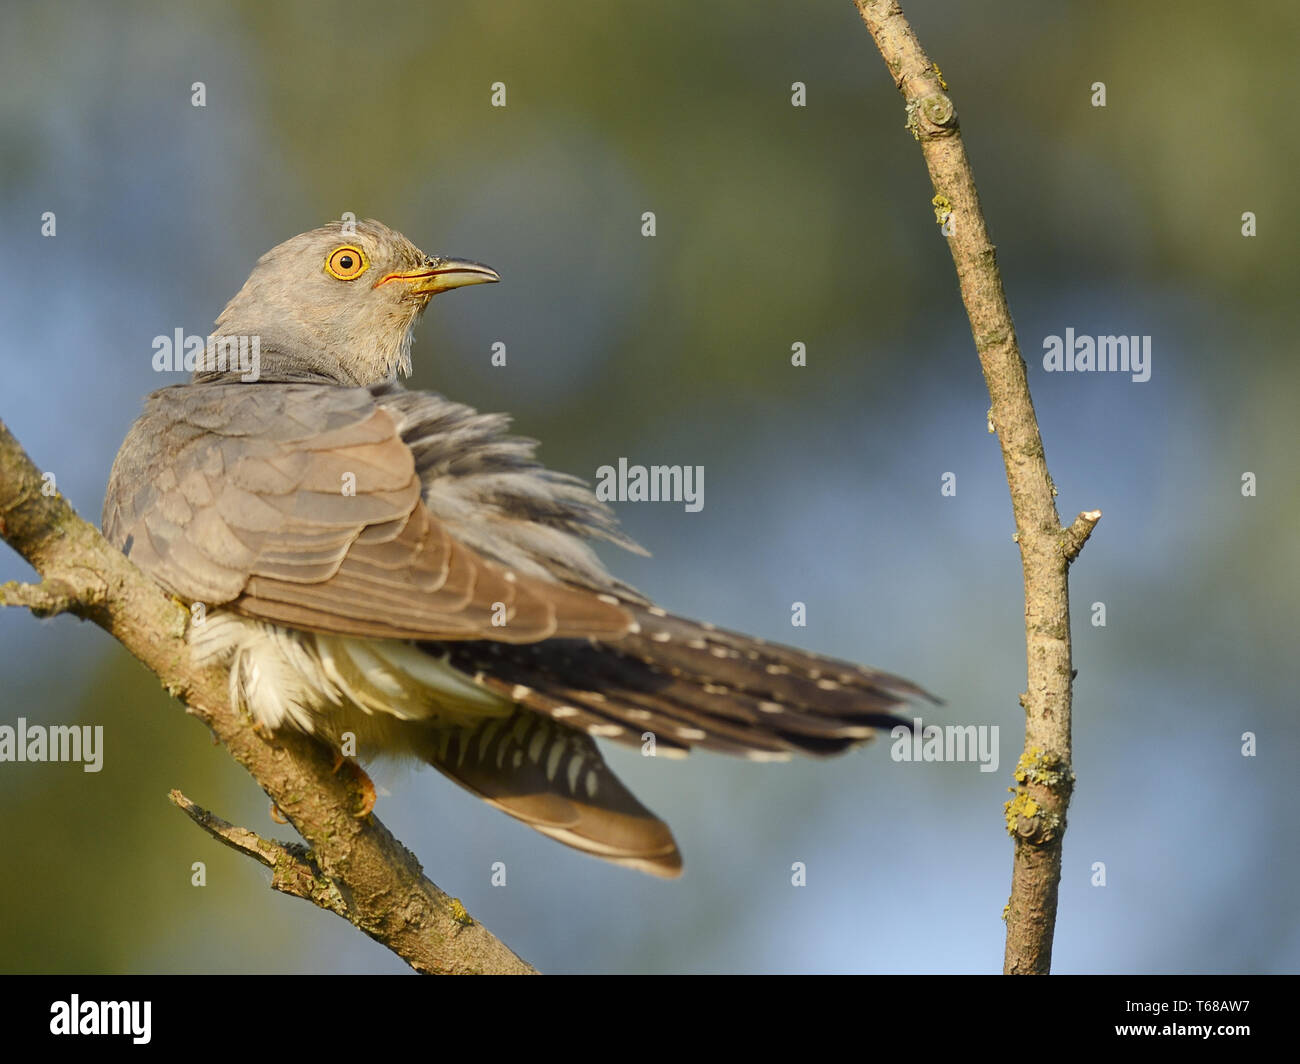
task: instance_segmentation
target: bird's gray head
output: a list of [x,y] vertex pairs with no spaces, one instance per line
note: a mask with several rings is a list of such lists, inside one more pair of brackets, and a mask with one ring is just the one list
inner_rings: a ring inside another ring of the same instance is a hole
[[[260,380],[327,379],[350,385],[367,385],[410,373],[411,330],[433,295],[458,286],[500,280],[493,270],[477,263],[426,255],[399,233],[371,219],[347,227],[337,221],[285,241],[262,256],[241,289],[220,313],[213,334],[215,338],[258,337]],[[199,370],[195,380],[214,380],[230,374]]]

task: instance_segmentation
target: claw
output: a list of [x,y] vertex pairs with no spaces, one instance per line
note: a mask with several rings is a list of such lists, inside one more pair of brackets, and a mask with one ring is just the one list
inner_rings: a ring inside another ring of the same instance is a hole
[[361,792],[362,804],[361,809],[353,814],[359,820],[369,816],[377,801],[376,787],[370,777],[353,761],[352,766],[356,774],[358,786]]
[[366,817],[372,812],[377,800],[375,785],[368,775],[357,762],[346,757],[339,752],[335,751],[332,773],[336,773],[346,765],[361,793],[361,809],[351,814],[360,820]]
[[279,824],[286,824],[290,822],[284,816],[273,801],[270,806],[269,813],[272,820]]

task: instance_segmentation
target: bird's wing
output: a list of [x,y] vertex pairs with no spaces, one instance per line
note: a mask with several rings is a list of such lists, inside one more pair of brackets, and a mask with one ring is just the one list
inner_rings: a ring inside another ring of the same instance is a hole
[[411,447],[403,440],[395,414],[381,406],[368,390],[308,384],[211,384],[169,388],[155,394],[115,465],[105,509],[105,533],[152,577],[180,597],[296,628],[368,637],[440,640],[482,639],[516,643],[566,636],[618,638],[636,626],[629,612],[610,595],[541,578],[492,560],[463,542],[427,507]]

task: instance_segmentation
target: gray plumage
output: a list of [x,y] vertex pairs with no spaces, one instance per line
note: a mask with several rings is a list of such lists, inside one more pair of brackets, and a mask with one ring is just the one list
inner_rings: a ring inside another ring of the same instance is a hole
[[410,330],[434,293],[497,276],[483,266],[426,256],[403,237],[374,221],[344,235],[338,223],[295,237],[267,253],[218,319],[214,337],[259,336],[260,377],[246,383],[236,370],[203,369],[193,381],[154,392],[114,462],[104,509],[104,533],[169,592],[206,610],[189,635],[198,656],[230,667],[232,695],[269,729],[292,725],[335,744],[351,731],[369,753],[403,753],[427,761],[481,797],[546,834],[603,858],[662,875],[676,875],[682,864],[670,831],[611,774],[590,736],[638,744],[651,732],[659,754],[681,754],[696,745],[763,759],[838,752],[897,722],[890,710],[924,692],[897,677],[669,616],[605,569],[588,542],[599,538],[639,551],[582,481],[538,464],[533,442],[508,434],[508,418],[400,387],[395,377],[409,371]]

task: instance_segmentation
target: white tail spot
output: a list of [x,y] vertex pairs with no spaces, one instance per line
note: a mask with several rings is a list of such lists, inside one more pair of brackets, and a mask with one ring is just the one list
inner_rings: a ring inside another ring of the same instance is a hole
[[563,738],[557,738],[553,742],[548,755],[546,770],[546,777],[548,781],[553,781],[557,770],[567,745]]
[[746,752],[745,757],[750,760],[757,762],[781,762],[790,760],[791,755],[787,752],[781,752],[752,750]]
[[546,734],[540,727],[530,742],[528,750],[528,758],[534,765],[538,763],[546,743]]

